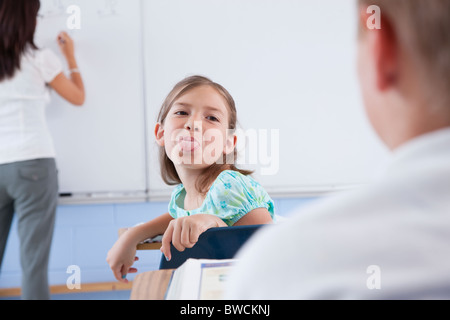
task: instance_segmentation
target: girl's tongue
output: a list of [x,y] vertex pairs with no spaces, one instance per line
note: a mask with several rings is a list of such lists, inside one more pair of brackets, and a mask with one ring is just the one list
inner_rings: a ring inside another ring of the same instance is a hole
[[197,149],[200,145],[193,137],[183,137],[181,138],[179,143],[182,151],[189,152],[191,152]]

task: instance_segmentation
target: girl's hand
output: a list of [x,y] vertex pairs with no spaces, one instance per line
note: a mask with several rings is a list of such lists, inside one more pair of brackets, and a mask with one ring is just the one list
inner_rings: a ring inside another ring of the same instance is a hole
[[197,214],[191,216],[178,218],[171,221],[164,234],[162,240],[162,244],[161,251],[165,256],[168,261],[171,259],[170,244],[172,243],[177,250],[181,252],[188,248],[192,248],[197,242],[200,234],[211,228],[218,227],[225,227],[227,226],[221,219],[216,216],[208,214]]
[[117,280],[124,283],[129,283],[125,276],[129,273],[137,273],[137,268],[131,268],[134,262],[139,258],[135,257],[136,251],[136,244],[129,243],[123,234],[119,239],[109,251],[107,255],[107,261],[114,275]]
[[61,32],[58,36],[58,39],[57,39],[59,47],[60,47],[61,51],[66,58],[68,60],[73,58],[74,56],[74,43],[71,37],[65,32]]

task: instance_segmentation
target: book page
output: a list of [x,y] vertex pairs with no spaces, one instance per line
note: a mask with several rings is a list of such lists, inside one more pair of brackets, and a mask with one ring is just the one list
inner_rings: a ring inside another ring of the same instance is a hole
[[187,299],[192,300],[198,299],[203,300],[214,300],[221,299],[224,290],[224,286],[228,273],[232,267],[232,265],[235,260],[230,259],[222,260],[194,259],[188,259],[185,263],[176,270],[175,270],[172,278],[170,282],[165,300]]
[[230,262],[218,263],[210,263],[202,264],[201,268],[202,270],[200,281],[200,291],[199,300],[219,300],[223,298],[224,286],[226,282],[229,272],[232,267],[233,263],[229,261]]
[[175,270],[171,279],[166,296],[166,300],[178,300],[182,299],[193,300],[198,299],[198,293],[200,274],[200,265],[197,260],[193,259],[188,259],[185,263]]

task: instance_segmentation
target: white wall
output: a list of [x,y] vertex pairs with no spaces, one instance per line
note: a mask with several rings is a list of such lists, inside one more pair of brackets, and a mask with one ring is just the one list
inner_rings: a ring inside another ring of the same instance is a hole
[[[160,177],[153,131],[159,109],[165,97],[174,85],[184,77],[195,74],[204,75],[226,87],[236,99],[239,123],[249,136],[241,150],[243,165],[256,170],[256,177],[270,193],[278,196],[318,194],[369,183],[386,162],[387,154],[370,127],[363,110],[356,74],[356,5],[354,1],[342,0],[123,0],[108,1],[79,0],[69,3],[79,5],[81,12],[81,29],[69,31],[76,42],[77,54],[86,84],[87,96],[86,107],[75,109],[55,97],[49,109],[49,121],[57,148],[62,192],[71,192],[85,197],[92,193],[108,198],[146,196],[147,190],[151,199],[167,198],[171,189],[164,185]],[[58,52],[54,38],[59,29],[64,28],[68,15],[64,10],[69,1],[43,0],[42,12],[47,13],[38,32],[42,39]]]

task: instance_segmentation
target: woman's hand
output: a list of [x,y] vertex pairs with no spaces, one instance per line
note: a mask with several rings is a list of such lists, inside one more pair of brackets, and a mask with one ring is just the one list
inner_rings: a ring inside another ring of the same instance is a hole
[[116,279],[121,282],[128,283],[126,276],[129,273],[137,273],[137,268],[131,268],[134,262],[139,258],[135,257],[136,251],[136,244],[134,244],[125,237],[125,235],[122,235],[108,252],[106,261],[107,261]]
[[70,78],[66,77],[63,72],[56,76],[49,84],[60,96],[69,102],[77,106],[83,105],[85,101],[85,90],[83,81],[77,65],[74,53],[74,43],[70,36],[65,32],[61,32],[58,36],[57,42],[61,50],[67,61],[68,66],[71,71]]
[[170,244],[172,243],[177,250],[181,252],[188,248],[192,248],[197,242],[200,235],[208,229],[216,227],[225,227],[227,226],[221,219],[216,216],[208,214],[196,214],[191,216],[178,218],[171,221],[164,234],[162,240],[162,245],[161,250],[168,261],[171,259]]
[[61,51],[66,58],[68,60],[73,59],[74,55],[74,43],[71,37],[65,32],[61,32],[58,36],[58,44],[59,46]]

